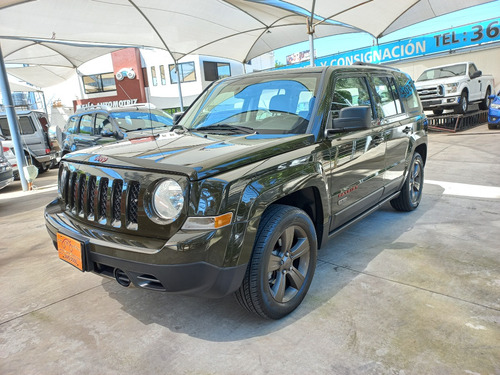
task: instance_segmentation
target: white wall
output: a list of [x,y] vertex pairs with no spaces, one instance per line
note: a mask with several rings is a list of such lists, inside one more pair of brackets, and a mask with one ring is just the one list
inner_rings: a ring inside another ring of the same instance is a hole
[[[143,63],[143,67],[147,69],[148,82],[149,86],[147,93],[150,102],[160,108],[168,108],[179,107],[179,89],[177,83],[172,84],[170,78],[169,65],[175,63],[166,51],[153,49],[140,49]],[[243,64],[232,60],[209,56],[191,55],[187,55],[179,61],[179,63],[194,62],[195,68],[196,81],[182,83],[181,86],[184,106],[189,106],[193,101],[211,82],[205,80],[203,68],[203,61],[230,63],[231,76],[241,75],[245,73],[245,69]],[[151,70],[152,65],[156,68],[157,86],[153,85]],[[161,80],[160,65],[164,65],[166,82],[163,86]]]

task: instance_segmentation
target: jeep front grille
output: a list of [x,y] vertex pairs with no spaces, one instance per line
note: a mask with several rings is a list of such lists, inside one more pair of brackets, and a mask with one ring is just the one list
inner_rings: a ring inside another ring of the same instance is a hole
[[102,225],[108,225],[116,228],[125,227],[131,230],[138,230],[138,206],[140,187],[139,182],[133,181],[125,181],[121,179],[113,179],[91,175],[81,172],[69,172],[60,175],[65,179],[62,183],[63,188],[62,195],[66,210],[79,217],[93,222],[97,222]]

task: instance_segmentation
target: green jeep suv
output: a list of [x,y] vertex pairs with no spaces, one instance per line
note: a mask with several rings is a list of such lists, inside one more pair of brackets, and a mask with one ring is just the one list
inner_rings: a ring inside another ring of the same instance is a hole
[[60,163],[58,197],[45,208],[46,226],[61,258],[79,269],[114,278],[122,285],[167,292],[219,297],[234,293],[242,306],[265,318],[278,319],[290,313],[301,303],[313,279],[318,251],[330,238],[387,202],[400,211],[413,211],[421,201],[427,148],[427,123],[411,77],[395,69],[368,65],[356,65],[285,70],[237,76],[217,81],[203,92],[169,132],[144,134],[141,138],[128,139],[66,155]]

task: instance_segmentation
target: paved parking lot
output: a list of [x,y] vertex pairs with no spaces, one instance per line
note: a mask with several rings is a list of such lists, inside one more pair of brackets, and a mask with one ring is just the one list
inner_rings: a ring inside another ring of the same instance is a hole
[[60,260],[45,230],[43,208],[56,194],[57,170],[51,170],[36,180],[37,190],[22,194],[19,181],[0,191],[0,374],[340,374],[500,374],[500,133],[482,125],[458,134],[431,133],[424,194],[420,208],[413,213],[397,213],[387,206],[332,240],[320,252],[317,270],[310,290],[301,306],[282,321],[261,321],[243,310],[231,296],[221,300],[176,296],[119,286],[116,282],[78,271]]

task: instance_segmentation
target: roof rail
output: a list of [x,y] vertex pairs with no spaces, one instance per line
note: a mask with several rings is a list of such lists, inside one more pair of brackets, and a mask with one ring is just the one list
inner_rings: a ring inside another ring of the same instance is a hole
[[128,108],[132,107],[141,108],[151,109],[155,109],[157,108],[154,104],[150,103],[134,103],[136,104],[131,104],[122,106],[122,108]]
[[75,112],[75,114],[93,110],[109,110],[113,107],[111,107],[107,105],[103,105],[99,104],[100,105],[93,105],[89,106],[81,107]]
[[362,66],[380,67],[388,68],[399,71],[400,69],[390,66],[386,65],[370,63],[361,61],[357,61],[352,64],[353,65]]

